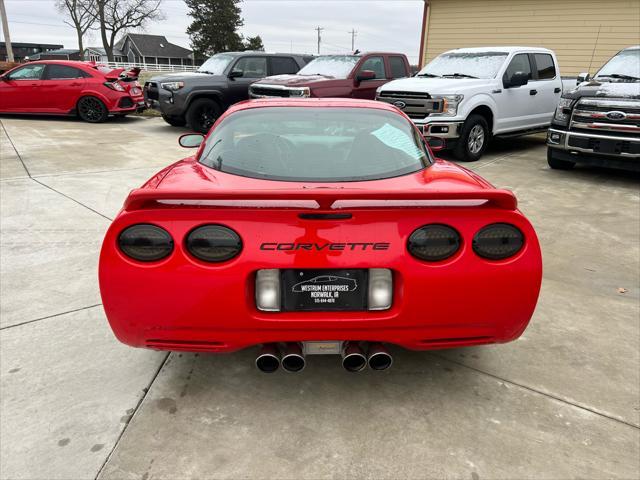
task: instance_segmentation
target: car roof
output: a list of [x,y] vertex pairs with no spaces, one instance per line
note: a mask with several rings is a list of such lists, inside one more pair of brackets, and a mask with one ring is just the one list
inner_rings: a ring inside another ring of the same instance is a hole
[[291,53],[267,52],[256,50],[254,51],[250,50],[239,52],[219,52],[219,54],[224,54],[236,56],[281,56],[308,57],[314,55],[308,54]]
[[91,68],[95,66],[93,63],[84,61],[64,60],[49,60],[46,59],[42,60],[38,60],[27,62],[20,65],[37,64],[50,64],[71,66],[75,67],[82,66]]
[[362,108],[389,111],[396,113],[400,113],[397,108],[388,103],[368,100],[345,98],[298,98],[300,99],[286,98],[279,99],[273,98],[248,100],[234,104],[225,112],[224,116],[240,111],[256,108],[285,107],[319,107],[334,108],[338,107],[349,108]]
[[483,47],[476,47],[462,48],[450,50],[443,53],[469,53],[492,52],[503,52],[508,53],[524,51],[540,52],[549,53],[553,53],[552,50],[546,48],[540,47],[518,46],[485,46]]
[[624,49],[621,51],[636,50],[640,50],[640,45],[634,45],[636,46],[631,46]]

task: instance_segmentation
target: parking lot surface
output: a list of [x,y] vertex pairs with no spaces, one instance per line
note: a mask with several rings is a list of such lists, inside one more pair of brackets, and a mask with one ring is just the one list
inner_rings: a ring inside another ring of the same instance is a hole
[[70,119],[2,117],[0,123],[1,320],[0,325],[0,479],[290,478],[295,479],[342,478],[639,478],[640,469],[640,176],[623,172],[583,167],[569,172],[549,170],[542,136],[495,142],[481,161],[466,165],[499,187],[515,190],[522,209],[537,229],[543,250],[544,278],[537,311],[523,337],[511,344],[428,352],[394,351],[394,367],[384,372],[346,373],[334,356],[311,357],[304,373],[263,375],[253,367],[254,350],[222,356],[137,350],[119,344],[110,331],[101,306],[97,280],[97,262],[102,237],[129,190],[142,184],[152,173],[189,153],[177,147],[178,130],[155,118],[130,117],[92,126]]

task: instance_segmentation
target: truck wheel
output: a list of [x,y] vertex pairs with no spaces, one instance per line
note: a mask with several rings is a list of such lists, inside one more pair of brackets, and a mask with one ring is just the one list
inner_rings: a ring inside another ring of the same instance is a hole
[[463,125],[460,136],[453,150],[454,155],[458,160],[470,162],[478,160],[484,152],[489,138],[489,130],[487,122],[483,116],[474,114],[469,116]]
[[186,121],[184,118],[180,117],[171,117],[164,115],[162,115],[162,119],[167,123],[172,126],[177,127],[182,127],[186,125]]
[[188,109],[185,117],[186,121],[193,130],[201,133],[206,134],[221,114],[221,109],[216,101],[208,98],[195,99]]
[[570,170],[574,168],[575,162],[560,159],[554,156],[554,149],[549,147],[547,149],[547,157],[548,165],[553,169],[566,170]]
[[91,96],[86,96],[79,99],[76,108],[78,115],[82,120],[91,123],[101,123],[107,120],[109,112],[107,108],[102,101],[95,97]]

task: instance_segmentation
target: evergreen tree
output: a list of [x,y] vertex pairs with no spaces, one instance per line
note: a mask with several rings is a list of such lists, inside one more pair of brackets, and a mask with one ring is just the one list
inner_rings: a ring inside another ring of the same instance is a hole
[[258,35],[254,37],[247,37],[244,41],[244,50],[259,51],[264,51],[264,46],[261,37]]
[[194,19],[187,29],[195,56],[200,58],[207,57],[219,52],[243,50],[242,36],[236,30],[244,24],[240,15],[241,11],[239,6],[240,0],[186,0],[186,4],[189,10],[187,14]]

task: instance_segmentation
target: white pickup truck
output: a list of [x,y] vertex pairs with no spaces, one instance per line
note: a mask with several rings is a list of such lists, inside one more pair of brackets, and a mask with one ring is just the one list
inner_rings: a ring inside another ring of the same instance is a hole
[[435,58],[413,77],[391,81],[377,89],[376,99],[393,104],[406,113],[427,137],[444,138],[459,160],[474,161],[480,158],[492,136],[514,136],[546,130],[549,126],[562,92],[562,82],[554,52],[545,48],[523,47],[483,47],[457,49],[446,52]]

